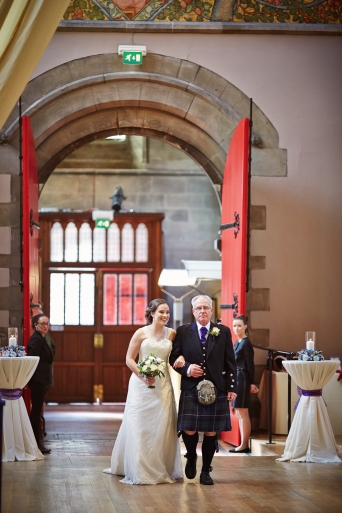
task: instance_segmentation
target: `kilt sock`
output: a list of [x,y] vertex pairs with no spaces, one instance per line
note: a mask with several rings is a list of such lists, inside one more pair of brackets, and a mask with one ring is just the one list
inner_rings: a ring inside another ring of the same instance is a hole
[[202,472],[204,472],[209,473],[210,469],[210,466],[216,450],[216,443],[217,435],[211,436],[204,435],[203,437],[202,448]]
[[191,459],[195,459],[196,457],[196,450],[199,437],[198,432],[197,432],[193,435],[189,435],[183,431],[182,433],[182,437],[187,451],[187,457]]

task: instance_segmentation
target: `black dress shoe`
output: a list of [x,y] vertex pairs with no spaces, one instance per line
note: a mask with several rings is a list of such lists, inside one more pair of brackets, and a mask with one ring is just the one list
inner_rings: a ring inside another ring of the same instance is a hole
[[205,472],[201,472],[200,477],[200,484],[207,485],[214,485],[214,482],[209,473]]
[[231,453],[249,453],[251,452],[249,448],[241,449],[243,450],[238,450],[235,448],[228,451]]
[[185,474],[188,479],[194,479],[196,476],[197,472],[196,467],[197,456],[196,454],[195,458],[189,458],[189,457],[186,453],[185,457],[187,458],[187,462],[185,468]]
[[38,445],[38,449],[40,450],[42,454],[49,454],[51,451],[51,449],[46,448],[46,447],[39,443]]

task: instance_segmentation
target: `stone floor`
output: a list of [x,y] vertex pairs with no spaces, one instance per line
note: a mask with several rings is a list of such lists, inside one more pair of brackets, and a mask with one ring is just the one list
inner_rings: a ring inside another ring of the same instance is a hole
[[[254,433],[251,440],[252,455],[228,453],[230,446],[220,441],[220,453],[215,457],[212,475],[216,486],[206,487],[199,484],[197,476],[193,481],[185,479],[172,485],[134,486],[121,483],[119,477],[103,474],[102,470],[110,465],[110,457],[123,412],[123,404],[104,405],[72,405],[46,406],[45,413],[47,435],[44,443],[53,450],[43,461],[29,462],[3,462],[2,513],[165,513],[175,512],[188,513],[245,513],[249,512],[314,513],[342,513],[342,464],[290,463],[275,462],[277,455],[283,452],[285,436],[274,436],[275,445],[266,445],[267,436],[266,432]],[[342,437],[336,437],[338,443],[342,445]]]

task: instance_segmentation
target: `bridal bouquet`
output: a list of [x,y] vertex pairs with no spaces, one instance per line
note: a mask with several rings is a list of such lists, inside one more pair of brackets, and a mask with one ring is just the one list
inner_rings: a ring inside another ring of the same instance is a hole
[[[155,376],[161,377],[161,376],[165,377],[164,371],[166,364],[162,359],[151,353],[150,355],[144,358],[138,362],[137,367],[140,374],[144,377],[157,377]],[[150,388],[155,388],[154,384],[147,387]]]

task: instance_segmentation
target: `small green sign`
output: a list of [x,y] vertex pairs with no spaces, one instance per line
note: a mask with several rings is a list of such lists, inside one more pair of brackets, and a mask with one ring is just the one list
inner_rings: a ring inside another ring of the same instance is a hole
[[129,51],[124,51],[122,55],[123,55],[123,63],[125,64],[129,64],[138,65],[142,64],[143,57],[143,53],[140,51],[133,51],[127,52]]
[[103,228],[108,229],[110,227],[111,221],[108,219],[96,219],[95,222],[95,227],[99,228]]

